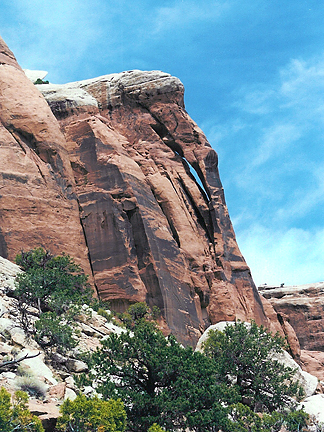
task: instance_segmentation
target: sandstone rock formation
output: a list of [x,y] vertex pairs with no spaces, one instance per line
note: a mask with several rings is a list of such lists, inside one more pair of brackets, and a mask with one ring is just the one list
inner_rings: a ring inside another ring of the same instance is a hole
[[324,380],[324,281],[318,283],[301,285],[299,286],[287,286],[279,287],[263,286],[258,289],[263,297],[269,300],[277,313],[289,320],[289,323],[293,328],[299,340],[301,351],[300,359],[303,366],[307,371],[317,376],[319,379]]
[[45,100],[21,69],[12,54],[0,38],[0,188],[0,255],[5,258],[13,258],[22,248],[27,249],[41,245],[50,249],[54,252],[63,251],[71,254],[82,263],[85,271],[90,272],[85,241],[79,221],[79,209],[74,190],[74,178],[67,152],[64,146],[65,140],[57,122]]
[[226,205],[217,166],[217,155],[202,132],[185,111],[183,98],[184,88],[178,79],[158,71],[148,72],[130,71],[64,85],[33,85],[25,75],[4,43],[0,40],[0,171],[1,178],[0,219],[0,255],[11,260],[19,250],[41,245],[55,253],[70,253],[91,276],[101,298],[110,301],[114,309],[123,310],[131,303],[145,300],[150,307],[158,306],[169,329],[181,342],[194,344],[208,324],[226,320],[255,320],[276,330],[282,330],[270,305],[266,305],[273,316],[272,324],[267,317],[260,296],[253,283],[249,269],[238,248]]

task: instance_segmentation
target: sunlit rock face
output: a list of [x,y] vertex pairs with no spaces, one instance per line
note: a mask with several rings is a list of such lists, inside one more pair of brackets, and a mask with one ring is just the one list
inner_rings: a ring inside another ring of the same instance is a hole
[[11,259],[22,249],[29,249],[36,246],[48,247],[53,253],[64,251],[72,255],[81,263],[86,271],[90,274],[90,268],[85,240],[79,220],[79,212],[78,203],[74,192],[75,184],[65,140],[58,123],[44,98],[18,65],[12,53],[0,37],[0,256]]
[[110,301],[113,308],[123,311],[131,302],[146,301],[150,307],[158,306],[162,313],[160,322],[183,343],[194,345],[200,335],[209,324],[224,321],[255,319],[257,323],[281,330],[275,314],[270,323],[245,261],[238,248],[226,205],[217,166],[217,155],[202,132],[185,111],[183,99],[184,88],[180,80],[162,72],[130,71],[64,85],[33,85],[17,64],[13,55],[1,40],[0,51],[0,140],[1,210],[0,255],[12,259],[19,250],[41,245],[56,253],[66,252],[72,255],[92,277],[101,299]]
[[258,289],[264,298],[268,299],[278,314],[286,317],[296,333],[301,347],[301,362],[307,371],[316,375],[319,379],[324,380],[324,371],[323,367],[324,361],[324,281],[318,283],[301,285],[297,286],[285,286],[277,287],[263,286]]

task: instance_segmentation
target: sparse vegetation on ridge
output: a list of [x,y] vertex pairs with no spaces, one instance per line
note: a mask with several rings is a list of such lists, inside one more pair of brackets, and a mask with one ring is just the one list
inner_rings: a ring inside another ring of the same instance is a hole
[[49,81],[47,80],[43,80],[39,78],[37,78],[37,80],[33,83],[37,85],[42,84],[49,84]]
[[[284,341],[277,336],[271,336],[266,330],[252,322],[249,328],[242,322],[226,327],[224,332],[211,332],[205,344],[203,353],[182,347],[171,334],[166,339],[153,319],[161,313],[156,310],[151,311],[144,302],[131,305],[119,318],[126,328],[121,334],[112,333],[101,340],[101,346],[93,353],[84,353],[83,360],[88,363],[89,370],[76,381],[81,392],[83,385],[91,385],[94,393],[102,398],[87,397],[79,393],[75,403],[70,401],[64,402],[57,426],[58,432],[121,432],[125,430],[133,432],[166,432],[190,430],[194,432],[278,432],[283,426],[286,431],[295,432],[304,430],[308,415],[302,410],[296,410],[293,397],[298,398],[300,392],[298,384],[293,382],[291,368],[279,367],[269,354],[283,350]],[[26,313],[26,321],[20,316],[21,322],[26,322],[29,333],[50,353],[53,348],[58,352],[70,351],[77,342],[73,323],[83,304],[93,305],[101,315],[110,320],[112,316],[101,302],[92,300],[86,277],[68,255],[54,257],[42,248],[19,254],[17,261],[26,272],[17,277],[17,287],[14,295],[18,305],[23,305],[21,314]]]

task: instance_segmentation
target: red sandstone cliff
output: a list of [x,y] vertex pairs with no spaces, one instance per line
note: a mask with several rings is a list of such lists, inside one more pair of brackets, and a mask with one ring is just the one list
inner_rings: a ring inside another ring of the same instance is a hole
[[27,78],[10,51],[0,38],[0,255],[11,260],[19,250],[41,245],[56,253],[66,252],[75,257],[92,276],[100,297],[110,301],[115,309],[124,309],[130,302],[145,301],[152,307],[158,305],[170,330],[184,343],[194,343],[208,324],[226,320],[255,320],[272,328],[282,330],[271,306],[262,302],[252,280],[250,271],[238,248],[226,205],[217,166],[217,155],[202,132],[185,111],[183,99],[184,87],[178,79],[161,72],[130,71],[71,84],[34,86]]
[[258,289],[264,298],[268,299],[278,314],[287,318],[296,333],[300,344],[301,352],[300,358],[303,368],[307,371],[313,374],[323,381],[324,379],[324,283],[322,282],[297,286],[287,286],[277,287],[263,286]]

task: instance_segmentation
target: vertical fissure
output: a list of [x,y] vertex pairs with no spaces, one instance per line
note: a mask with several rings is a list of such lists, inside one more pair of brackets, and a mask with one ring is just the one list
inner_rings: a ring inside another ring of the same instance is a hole
[[92,263],[91,254],[89,246],[87,239],[86,231],[81,215],[82,207],[78,198],[76,196],[77,204],[78,202],[79,216],[80,224],[82,229],[83,235],[87,249],[88,260],[90,267],[93,280],[93,282],[98,298],[100,298],[100,293],[95,281],[95,276],[93,267]]
[[[203,215],[201,213],[193,198],[181,177],[178,178],[179,182],[186,196],[189,201],[191,206],[193,209],[197,219],[198,223],[199,223],[206,234],[208,239],[210,243],[214,243],[214,238],[213,231],[211,227],[212,225],[208,226]],[[208,210],[208,215],[209,219],[211,218],[210,213]]]
[[132,230],[132,234],[138,263],[139,274],[147,290],[147,302],[150,307],[157,306],[163,313],[164,309],[164,303],[160,285],[159,279],[154,268],[153,262],[150,258],[150,248],[142,218],[138,209],[137,208],[130,210],[125,210],[128,219]]

